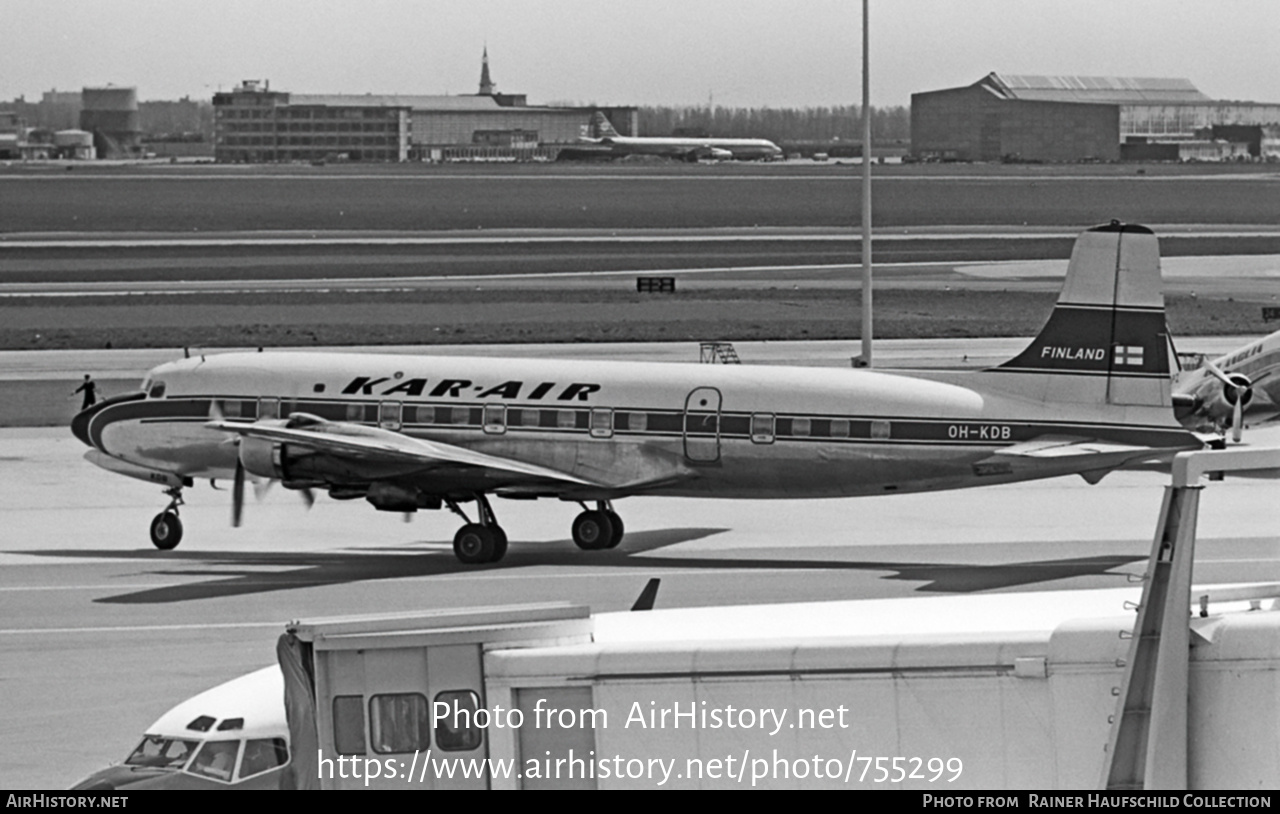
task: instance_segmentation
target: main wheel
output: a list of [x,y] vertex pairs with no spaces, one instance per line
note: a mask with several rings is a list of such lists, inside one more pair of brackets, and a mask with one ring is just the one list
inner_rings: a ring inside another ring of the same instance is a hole
[[455,535],[453,546],[455,555],[459,561],[465,564],[483,564],[491,561],[495,548],[495,536],[490,529],[478,524],[470,523],[463,526]]
[[572,534],[574,542],[581,550],[599,550],[607,547],[614,534],[612,523],[606,512],[592,511],[587,511],[578,515],[575,519],[572,528]]
[[622,518],[615,512],[610,510],[605,512],[612,526],[613,532],[605,548],[612,549],[617,547],[623,539],[624,531],[624,524]]
[[495,526],[490,527],[494,537],[494,547],[493,552],[488,562],[493,563],[499,562],[506,554],[508,547],[508,542],[506,533],[501,527]]
[[183,535],[183,526],[176,512],[166,510],[155,517],[150,526],[150,537],[153,544],[158,550],[171,550],[179,544]]

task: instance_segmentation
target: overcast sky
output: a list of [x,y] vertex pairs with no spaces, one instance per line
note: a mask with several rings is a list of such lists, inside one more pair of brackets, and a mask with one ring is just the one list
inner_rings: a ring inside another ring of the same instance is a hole
[[[0,100],[110,83],[137,87],[140,100],[208,97],[245,79],[269,79],[273,89],[307,93],[476,93],[482,48],[487,44],[493,78],[500,92],[527,94],[531,104],[707,104],[738,106],[806,106],[857,103],[861,97],[861,2],[850,0],[487,0],[0,0]],[[871,0],[872,104],[907,105],[913,92],[970,84],[988,73],[1185,77],[1213,98],[1280,102],[1280,0]]]

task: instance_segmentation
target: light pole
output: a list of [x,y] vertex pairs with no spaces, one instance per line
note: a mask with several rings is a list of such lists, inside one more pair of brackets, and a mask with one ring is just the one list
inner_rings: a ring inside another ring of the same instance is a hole
[[871,212],[871,120],[869,66],[869,25],[868,0],[862,1],[862,117],[863,121],[862,148],[862,202],[861,206],[862,224],[861,248],[862,262],[862,295],[861,354],[856,361],[858,367],[872,367],[872,253]]

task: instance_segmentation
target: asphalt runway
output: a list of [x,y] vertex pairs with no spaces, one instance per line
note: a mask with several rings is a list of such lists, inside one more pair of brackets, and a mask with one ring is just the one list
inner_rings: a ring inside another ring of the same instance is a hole
[[[838,164],[803,168],[731,161],[713,166],[448,166],[402,165],[349,168],[176,167],[165,169],[75,167],[73,171],[15,170],[0,172],[0,221],[8,232],[95,230],[104,232],[335,229],[416,230],[522,228],[602,228],[848,227],[860,221],[860,167]],[[874,171],[876,225],[883,227],[908,227],[928,224],[1069,225],[1081,227],[1113,218],[1140,223],[1276,224],[1278,174],[1268,167],[1055,166],[877,166]]]
[[[247,507],[244,527],[229,528],[229,495],[201,483],[186,492],[186,537],[178,550],[158,553],[147,541],[147,522],[168,502],[153,486],[104,473],[81,459],[85,448],[63,428],[0,430],[0,596],[5,612],[0,634],[0,730],[0,787],[58,789],[127,754],[151,722],[176,702],[221,681],[272,662],[274,641],[288,620],[344,614],[566,599],[606,611],[627,608],[650,577],[661,577],[660,607],[1126,586],[1149,548],[1167,476],[1156,473],[1114,473],[1094,487],[1074,478],[937,494],[820,501],[742,501],[640,498],[618,501],[629,535],[616,551],[585,553],[574,548],[567,531],[577,507],[553,501],[498,501],[494,507],[513,544],[501,565],[465,568],[454,560],[449,543],[458,521],[444,512],[421,512],[414,521],[322,497],[308,513],[295,495],[278,488]],[[1196,582],[1280,581],[1280,508],[1274,481],[1234,479],[1210,485],[1201,502]],[[1280,442],[1280,432],[1260,431],[1249,435],[1252,443]]]
[[[634,274],[676,275],[683,284],[755,286],[794,284],[840,285],[856,281],[861,261],[861,239],[850,230],[765,228],[681,232],[677,230],[576,230],[547,234],[531,230],[502,230],[480,234],[437,233],[314,232],[284,235],[243,232],[200,237],[147,235],[105,237],[89,233],[31,238],[9,235],[0,240],[0,295],[309,290],[379,290],[495,283],[538,286],[609,285],[611,276],[626,285]],[[1078,230],[968,228],[879,230],[874,241],[874,258],[883,273],[882,284],[970,280],[964,269],[1000,261],[1065,261]],[[1184,276],[1233,276],[1204,265],[1204,258],[1227,255],[1249,269],[1280,267],[1280,230],[1274,227],[1198,228],[1159,227],[1164,258],[1183,260]]]

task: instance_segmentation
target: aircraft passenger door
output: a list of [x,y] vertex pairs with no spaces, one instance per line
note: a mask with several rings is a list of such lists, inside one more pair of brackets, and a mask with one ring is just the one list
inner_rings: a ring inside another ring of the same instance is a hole
[[690,461],[701,462],[716,462],[720,456],[720,426],[721,392],[716,388],[702,387],[691,391],[686,400],[684,424],[684,439],[685,455]]

